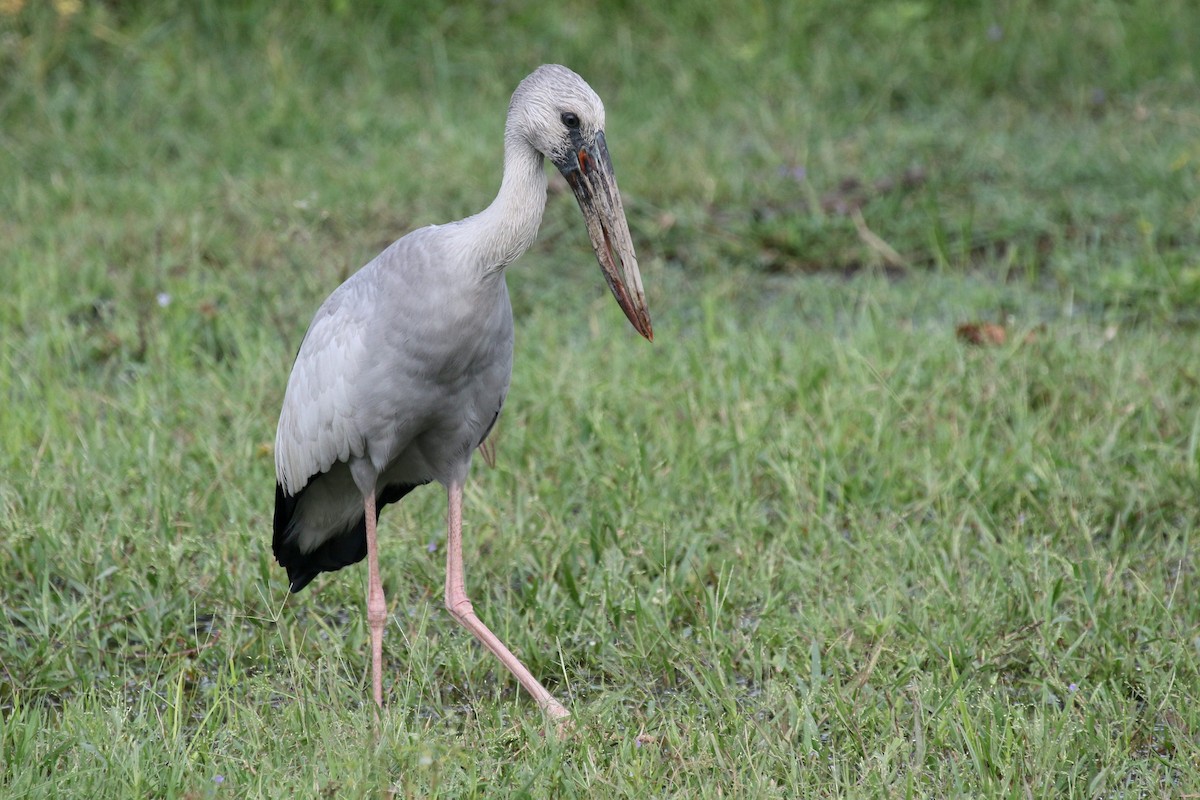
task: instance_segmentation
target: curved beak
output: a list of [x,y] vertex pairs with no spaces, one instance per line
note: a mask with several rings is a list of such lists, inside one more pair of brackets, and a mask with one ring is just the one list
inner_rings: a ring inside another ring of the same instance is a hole
[[631,237],[603,133],[596,133],[595,143],[586,143],[578,131],[572,130],[570,149],[560,163],[556,160],[556,165],[573,190],[585,219],[593,248],[610,290],[627,317],[638,332],[652,342],[653,332]]

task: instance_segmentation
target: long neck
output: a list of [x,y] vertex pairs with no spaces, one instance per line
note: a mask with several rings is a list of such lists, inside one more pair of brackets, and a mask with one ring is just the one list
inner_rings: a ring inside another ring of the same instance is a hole
[[499,272],[523,253],[536,238],[545,207],[547,182],[543,165],[543,158],[524,137],[508,129],[505,139],[504,171],[501,187],[494,201],[483,211],[462,221],[463,245],[473,250],[482,273]]

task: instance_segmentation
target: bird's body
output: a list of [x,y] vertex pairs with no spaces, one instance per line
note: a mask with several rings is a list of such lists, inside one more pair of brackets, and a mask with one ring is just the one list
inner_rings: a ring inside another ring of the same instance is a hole
[[505,133],[505,167],[501,190],[488,209],[458,222],[422,228],[402,237],[336,289],[319,308],[300,347],[287,385],[276,438],[275,556],[288,572],[292,592],[300,591],[317,575],[370,557],[369,617],[372,627],[375,700],[380,703],[379,650],[385,610],[378,572],[374,527],[380,509],[419,485],[437,481],[449,490],[450,514],[446,600],[451,612],[493,651],[554,717],[567,714],[473,614],[461,583],[461,493],[475,448],[483,442],[500,413],[509,388],[513,349],[513,324],[504,271],[535,239],[547,196],[543,157],[548,155],[570,180],[588,221],[592,242],[611,289],[633,324],[649,338],[651,334],[637,266],[603,138],[603,106],[587,84],[564,67],[540,67],[514,92]]
[[[509,387],[513,346],[512,315],[503,271],[476,274],[445,268],[452,262],[443,251],[454,225],[420,229],[399,240],[335,291],[319,309],[304,340],[289,382],[277,432],[276,455],[280,492],[295,498],[289,519],[277,521],[277,540],[290,531],[287,543],[275,543],[296,592],[322,569],[326,554],[336,551],[352,553],[356,562],[367,554],[361,489],[354,479],[372,480],[381,501],[414,486],[436,481],[446,486],[466,479],[474,448],[480,444],[498,416]],[[430,303],[430,287],[440,294]]]

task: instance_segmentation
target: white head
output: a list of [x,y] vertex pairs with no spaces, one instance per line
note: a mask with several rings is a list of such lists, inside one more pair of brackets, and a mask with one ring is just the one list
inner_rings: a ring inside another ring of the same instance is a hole
[[572,146],[572,139],[591,144],[604,131],[605,115],[603,104],[591,87],[576,73],[561,65],[543,65],[524,79],[513,93],[509,107],[505,138],[520,137],[562,169],[563,162],[578,149]]

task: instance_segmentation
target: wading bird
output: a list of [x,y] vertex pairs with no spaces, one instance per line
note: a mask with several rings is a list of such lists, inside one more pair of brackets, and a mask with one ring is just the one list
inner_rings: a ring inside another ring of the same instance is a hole
[[585,81],[564,66],[544,65],[522,80],[511,98],[505,128],[503,177],[497,197],[484,211],[460,221],[418,229],[399,239],[337,288],[318,309],[303,340],[288,381],[277,431],[275,455],[277,478],[273,547],[277,560],[287,570],[291,592],[298,592],[319,574],[368,559],[367,616],[371,638],[373,699],[382,708],[382,637],[387,612],[379,573],[376,525],[381,508],[433,480],[448,492],[448,530],[445,604],[450,613],[502,662],[551,719],[570,715],[475,614],[465,591],[462,552],[462,497],[474,450],[484,442],[503,406],[510,382],[514,328],[504,272],[534,241],[545,207],[547,181],[542,159],[549,158],[569,183],[585,218],[592,246],[612,294],[637,331],[652,341],[651,324],[632,242],[605,141],[603,103]]

